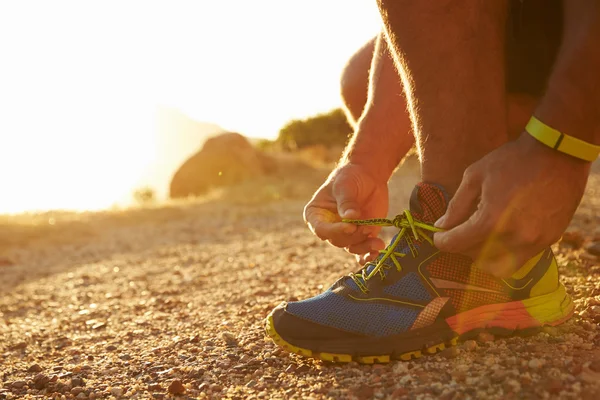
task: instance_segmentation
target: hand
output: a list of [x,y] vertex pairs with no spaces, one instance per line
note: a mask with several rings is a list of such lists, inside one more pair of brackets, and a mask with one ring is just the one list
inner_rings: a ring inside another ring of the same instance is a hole
[[448,231],[434,234],[434,243],[441,251],[464,254],[473,258],[477,266],[498,277],[509,277],[528,260],[559,239],[567,227],[581,200],[587,181],[590,164],[552,149],[540,143],[525,132],[516,141],[505,144],[473,164],[466,170],[461,184],[450,204],[446,213],[435,225]]
[[357,226],[352,224],[340,222],[342,218],[354,219],[381,218],[387,216],[388,206],[388,189],[386,180],[379,180],[367,172],[365,168],[357,164],[347,163],[336,168],[330,175],[326,182],[318,189],[304,209],[304,218],[312,232],[320,238],[327,241],[335,246],[344,248],[351,253],[358,255],[359,262],[367,261],[375,257],[381,249],[385,248],[385,243],[377,237],[380,227]]

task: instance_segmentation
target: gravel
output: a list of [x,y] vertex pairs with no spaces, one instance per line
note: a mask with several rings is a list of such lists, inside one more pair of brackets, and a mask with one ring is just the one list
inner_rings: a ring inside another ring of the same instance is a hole
[[[44,398],[85,399],[149,398],[250,399],[284,398],[299,399],[394,399],[531,398],[600,399],[600,262],[587,255],[590,244],[600,240],[598,208],[598,178],[592,175],[587,194],[571,226],[571,242],[554,245],[564,282],[576,305],[576,317],[559,327],[546,328],[532,336],[495,337],[487,332],[439,354],[411,361],[372,366],[355,364],[335,365],[287,354],[264,337],[263,320],[267,313],[284,299],[314,296],[340,275],[356,268],[353,258],[313,237],[302,222],[301,211],[306,198],[318,183],[299,194],[278,196],[276,200],[254,201],[228,195],[137,210],[92,214],[54,215],[52,234],[29,241],[26,247],[13,246],[2,248],[1,258],[12,262],[2,264],[0,315],[0,399]],[[396,178],[391,198],[405,202],[415,179]],[[83,223],[93,234],[85,240],[77,239]]]

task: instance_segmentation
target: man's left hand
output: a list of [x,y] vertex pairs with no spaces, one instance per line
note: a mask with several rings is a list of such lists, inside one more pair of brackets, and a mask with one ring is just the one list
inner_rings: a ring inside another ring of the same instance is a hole
[[476,266],[498,277],[509,277],[528,260],[559,239],[570,222],[582,198],[589,173],[590,163],[572,157],[545,146],[525,132],[517,140],[501,146],[470,166],[465,172],[462,182],[454,197],[450,202],[445,215],[436,222],[436,226],[448,230],[434,235],[435,246],[444,252],[459,253],[472,257]]

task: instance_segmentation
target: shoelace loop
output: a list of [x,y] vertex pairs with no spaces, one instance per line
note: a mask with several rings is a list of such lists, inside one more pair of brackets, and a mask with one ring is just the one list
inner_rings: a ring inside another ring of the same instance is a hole
[[[444,230],[418,220],[414,218],[409,210],[405,210],[402,214],[397,215],[392,219],[383,218],[377,219],[367,219],[363,220],[343,219],[342,222],[350,223],[355,225],[372,226],[394,226],[400,230],[395,239],[384,250],[380,251],[380,256],[375,262],[371,261],[366,263],[359,274],[351,273],[350,276],[362,292],[366,294],[368,290],[366,282],[378,273],[383,281],[385,278],[384,269],[391,267],[383,263],[388,259],[392,260],[398,271],[402,269],[398,259],[407,255],[395,250],[397,245],[409,228],[416,241],[422,239],[433,245],[433,241],[425,231],[435,232],[439,232]],[[412,242],[411,237],[405,238],[413,256],[417,257],[417,252]],[[372,270],[368,272],[369,266],[373,266]]]

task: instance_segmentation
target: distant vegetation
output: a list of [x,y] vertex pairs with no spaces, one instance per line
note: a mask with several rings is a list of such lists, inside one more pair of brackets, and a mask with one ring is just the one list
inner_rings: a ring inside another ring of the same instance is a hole
[[335,109],[327,113],[321,114],[302,120],[293,120],[287,123],[279,132],[277,139],[273,142],[269,143],[265,142],[259,143],[259,147],[270,147],[267,145],[272,144],[285,150],[293,150],[315,145],[336,146],[344,146],[352,133],[352,128],[348,123],[345,115],[342,109]]

